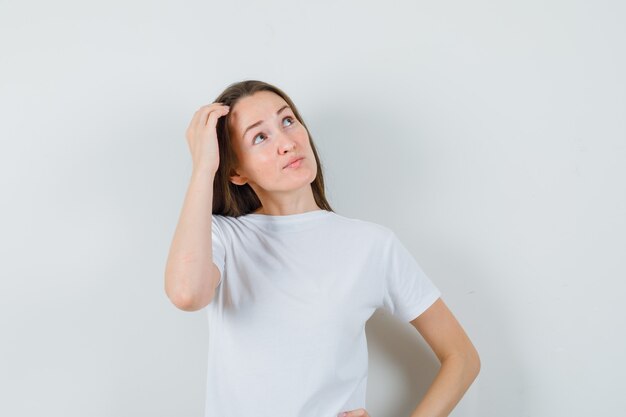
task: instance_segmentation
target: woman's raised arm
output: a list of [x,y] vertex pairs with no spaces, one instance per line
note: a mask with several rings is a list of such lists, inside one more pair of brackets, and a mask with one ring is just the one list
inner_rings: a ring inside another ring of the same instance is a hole
[[213,103],[210,105],[201,107],[194,115],[187,130],[186,137],[193,160],[193,171],[181,212],[169,252],[165,272],[165,292],[174,305],[185,311],[193,311],[203,308],[211,301],[220,278],[219,270],[212,260],[212,225],[213,183],[219,163],[219,152],[216,131],[216,126],[218,118],[228,113],[229,107],[219,103]]

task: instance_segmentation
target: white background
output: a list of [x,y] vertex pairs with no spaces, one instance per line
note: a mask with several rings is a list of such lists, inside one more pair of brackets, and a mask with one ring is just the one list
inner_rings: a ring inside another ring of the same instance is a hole
[[[208,334],[204,309],[190,314],[174,308],[164,293],[164,266],[192,168],[184,133],[195,109],[211,102],[229,83],[251,78],[276,84],[291,96],[308,125],[321,156],[331,205],[339,214],[376,222],[393,228],[437,286],[481,353],[482,372],[452,415],[456,417],[620,416],[625,408],[624,386],[626,339],[623,332],[626,267],[626,47],[626,6],[621,1],[261,1],[0,1],[0,181],[2,198],[0,224],[0,415],[74,417],[203,416]],[[414,328],[379,309],[367,325],[370,366],[367,407],[372,417],[408,417],[437,371],[437,360]]]

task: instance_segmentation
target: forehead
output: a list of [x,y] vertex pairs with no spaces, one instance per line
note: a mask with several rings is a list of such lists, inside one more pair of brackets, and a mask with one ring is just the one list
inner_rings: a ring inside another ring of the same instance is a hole
[[260,120],[265,120],[274,115],[278,109],[288,103],[282,97],[270,91],[258,91],[252,95],[243,98],[238,101],[230,113],[230,119],[233,126],[239,131]]

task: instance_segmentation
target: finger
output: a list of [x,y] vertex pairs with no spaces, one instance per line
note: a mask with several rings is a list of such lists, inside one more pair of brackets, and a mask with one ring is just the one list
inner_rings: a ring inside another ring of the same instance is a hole
[[188,126],[187,131],[194,130],[206,126],[208,119],[208,115],[213,111],[220,108],[228,108],[228,106],[218,102],[200,107],[194,114]]
[[224,108],[220,108],[210,112],[207,117],[206,126],[211,128],[215,128],[219,117],[226,115],[229,111],[229,110],[228,106]]
[[344,412],[339,414],[338,417],[369,417],[369,415],[365,409],[361,408],[353,410]]
[[188,136],[193,130],[195,130],[196,129],[199,123],[199,121],[205,112],[205,107],[200,107],[194,114],[191,120],[190,121],[186,131]]
[[208,123],[208,119],[211,114],[216,111],[221,113],[224,109],[228,109],[229,107],[220,103],[214,103],[208,106],[204,106],[198,110],[199,114],[195,122],[195,128],[200,129],[205,127]]

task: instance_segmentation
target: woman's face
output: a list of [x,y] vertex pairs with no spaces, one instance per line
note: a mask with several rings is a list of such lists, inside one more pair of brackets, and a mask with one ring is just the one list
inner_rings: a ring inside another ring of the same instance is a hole
[[[285,100],[275,93],[268,91],[260,91],[241,99],[230,109],[229,118],[232,145],[239,160],[239,165],[236,169],[237,175],[231,177],[232,182],[239,185],[248,183],[262,200],[266,192],[294,190],[312,184],[317,174],[317,166],[306,128],[299,122]],[[294,166],[286,167],[293,158],[303,158]]]

